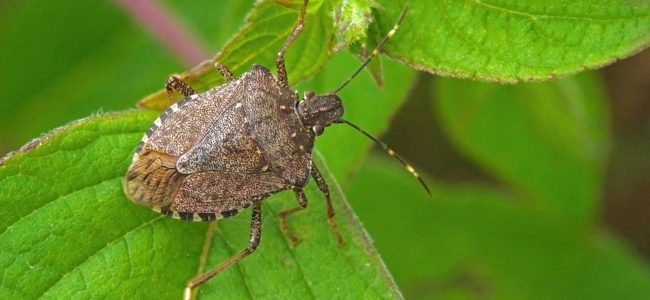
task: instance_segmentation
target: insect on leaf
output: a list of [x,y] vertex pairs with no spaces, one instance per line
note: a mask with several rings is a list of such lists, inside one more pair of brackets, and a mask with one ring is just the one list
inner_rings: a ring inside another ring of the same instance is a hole
[[[0,165],[0,205],[8,209],[0,211],[0,267],[4,270],[0,276],[0,299],[106,297],[150,299],[180,299],[187,281],[197,273],[202,249],[208,227],[207,223],[190,223],[163,217],[147,208],[136,205],[126,199],[122,187],[122,181],[136,145],[158,113],[145,111],[129,111],[92,117],[72,123],[36,140],[20,151],[4,159]],[[347,243],[339,249],[327,223],[323,197],[311,183],[306,192],[311,201],[309,209],[291,218],[289,223],[304,240],[297,248],[290,245],[278,229],[275,215],[280,209],[296,206],[292,195],[281,194],[264,200],[263,241],[256,253],[208,284],[201,295],[230,297],[271,295],[286,298],[298,295],[328,298],[343,294],[364,298],[392,298],[400,295],[391,278],[329,172],[325,172],[334,195],[340,225]],[[213,266],[223,258],[242,248],[248,237],[249,220],[247,213],[220,221],[206,267]]]

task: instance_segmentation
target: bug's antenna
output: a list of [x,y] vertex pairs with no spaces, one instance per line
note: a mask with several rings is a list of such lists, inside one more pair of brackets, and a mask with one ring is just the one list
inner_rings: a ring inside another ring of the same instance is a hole
[[407,171],[411,173],[420,183],[426,191],[430,198],[431,194],[429,187],[427,185],[412,166],[406,162],[407,161],[384,143],[380,141],[358,126],[346,120],[341,120],[341,122],[346,124],[355,129],[367,137],[374,142],[384,150],[389,155],[397,160],[401,164],[405,167]]
[[341,90],[355,78],[368,63],[382,51],[386,43],[390,40],[397,30],[402,22],[405,16],[409,9],[408,4],[401,13],[397,21],[394,26],[377,46],[371,53],[371,54],[353,74],[340,86],[329,94],[337,94]]

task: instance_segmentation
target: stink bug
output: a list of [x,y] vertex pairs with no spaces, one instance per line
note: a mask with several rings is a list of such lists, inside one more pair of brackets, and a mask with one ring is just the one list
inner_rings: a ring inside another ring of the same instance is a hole
[[337,93],[350,82],[380,51],[395,32],[408,10],[403,11],[394,27],[353,75],[333,92],[320,96],[306,90],[303,100],[289,86],[283,56],[302,30],[308,1],[305,0],[293,31],[278,53],[276,59],[277,79],[263,66],[253,65],[249,71],[236,78],[227,67],[216,62],[215,66],[227,82],[202,93],[197,93],[179,78],[171,76],[166,85],[167,93],[180,92],[186,97],[167,109],[151,126],[138,146],[124,183],[125,193],[131,200],[168,216],[189,221],[211,221],[232,216],[251,205],[252,217],[249,246],[241,252],[217,267],[191,280],[185,291],[186,297],[190,297],[193,289],[252,253],[259,244],[261,231],[261,201],[271,195],[284,190],[292,190],[298,200],[299,206],[279,213],[282,230],[296,244],[299,240],[288,227],[287,217],[307,207],[307,198],[302,190],[312,177],[327,200],[328,220],[340,245],[343,240],[338,230],[327,184],[312,161],[312,152],[315,138],[323,133],[324,129],[334,123],[344,123],[366,135],[403,164],[420,182],[429,193],[427,186],[409,164],[386,146],[355,125],[342,119],[343,107]]

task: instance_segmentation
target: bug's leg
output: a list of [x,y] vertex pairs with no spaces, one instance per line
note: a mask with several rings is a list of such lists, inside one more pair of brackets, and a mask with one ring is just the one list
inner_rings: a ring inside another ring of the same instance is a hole
[[328,222],[332,230],[336,236],[337,242],[341,247],[344,243],[344,240],[341,234],[335,219],[335,213],[330,196],[328,185],[317,168],[315,164],[312,163],[311,174],[317,184],[320,191],[325,195],[327,206],[327,214]]
[[261,202],[258,201],[253,203],[250,236],[248,247],[243,250],[238,254],[232,257],[228,260],[215,268],[190,280],[185,288],[184,299],[188,300],[192,298],[192,294],[194,289],[230,267],[242,259],[254,252],[259,244],[261,236]]
[[214,65],[215,67],[224,78],[226,81],[227,82],[234,80],[235,78],[231,71],[224,65],[218,62],[215,62]]
[[280,225],[282,230],[285,234],[292,242],[295,246],[302,240],[294,234],[289,227],[286,218],[289,216],[294,214],[299,211],[304,210],[307,206],[307,199],[302,189],[298,188],[294,188],[293,190],[296,196],[299,203],[299,206],[291,209],[280,212],[278,215],[280,218]]
[[190,86],[177,76],[173,75],[168,78],[166,83],[165,88],[167,92],[170,103],[174,102],[173,101],[173,91],[177,91],[185,97],[191,96],[196,93]]
[[303,6],[300,11],[298,21],[295,26],[291,34],[284,44],[281,49],[278,53],[276,59],[276,64],[278,76],[278,82],[285,87],[289,87],[288,81],[284,58],[285,53],[298,36],[302,30],[304,25],[304,18],[306,10],[308,4],[308,0],[304,0]]

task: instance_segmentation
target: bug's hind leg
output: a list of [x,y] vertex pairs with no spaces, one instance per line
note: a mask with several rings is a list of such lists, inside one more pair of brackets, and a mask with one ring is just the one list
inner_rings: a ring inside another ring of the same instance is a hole
[[280,212],[278,215],[280,219],[280,225],[282,230],[285,234],[291,241],[295,245],[301,242],[301,239],[292,232],[288,225],[286,218],[291,215],[295,214],[295,213],[305,209],[307,206],[308,201],[302,189],[298,188],[294,188],[293,190],[296,196],[299,203],[299,206],[291,209]]
[[325,195],[327,206],[327,214],[328,222],[332,230],[336,236],[337,242],[340,246],[344,244],[344,240],[341,234],[335,219],[335,212],[332,203],[328,186],[315,164],[312,163],[311,172],[312,177],[314,178],[317,184],[320,191]]
[[226,81],[227,82],[234,80],[235,78],[231,71],[224,65],[218,62],[216,62],[215,61],[214,66],[224,78]]
[[170,103],[174,102],[173,101],[173,95],[174,91],[178,91],[180,93],[185,97],[188,97],[197,93],[186,83],[182,79],[175,75],[171,75],[168,79],[166,83],[165,88],[167,92]]
[[259,244],[261,236],[261,203],[258,201],[253,203],[252,212],[249,246],[236,255],[232,257],[225,262],[213,269],[190,280],[185,288],[184,299],[192,299],[192,294],[194,289],[230,267],[247,256],[254,252]]
[[278,76],[278,82],[285,87],[289,87],[287,75],[284,58],[285,53],[301,32],[303,28],[304,24],[304,18],[306,10],[308,4],[308,0],[304,0],[303,5],[300,11],[298,21],[295,26],[291,34],[284,44],[281,49],[278,53],[276,59],[276,65]]

